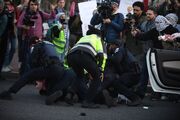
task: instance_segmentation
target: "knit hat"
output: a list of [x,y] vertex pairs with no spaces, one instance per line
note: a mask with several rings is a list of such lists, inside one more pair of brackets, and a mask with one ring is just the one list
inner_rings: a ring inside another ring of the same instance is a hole
[[111,3],[111,4],[115,4],[115,5],[119,6],[119,2],[120,4],[119,0],[112,0]]
[[59,20],[62,15],[66,15],[65,14],[64,12],[61,12],[56,15],[56,20]]
[[165,16],[169,22],[170,22],[173,27],[175,27],[177,24],[178,20],[178,16],[177,15],[173,13],[170,13]]
[[89,30],[88,30],[86,34],[88,35],[93,34],[97,34],[95,35],[101,36],[101,32],[102,34],[101,30],[98,29],[90,25],[88,25]]

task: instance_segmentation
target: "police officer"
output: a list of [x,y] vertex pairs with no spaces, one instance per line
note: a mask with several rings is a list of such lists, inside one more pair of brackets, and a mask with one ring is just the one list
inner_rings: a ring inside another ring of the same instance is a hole
[[81,84],[82,80],[83,82],[85,78],[84,70],[86,70],[92,77],[88,90],[87,91],[86,87],[80,86],[81,91],[84,92],[84,100],[82,106],[82,107],[89,108],[93,108],[97,107],[94,103],[93,105],[93,101],[95,97],[98,93],[98,89],[101,83],[102,78],[106,60],[106,52],[104,48],[103,42],[101,40],[101,32],[98,30],[90,26],[89,25],[89,29],[87,32],[87,36],[82,37],[69,52],[67,56],[67,61],[69,66],[74,70],[77,75],[77,84]]
[[23,87],[28,83],[33,81],[46,79],[46,87],[48,92],[47,95],[51,95],[54,91],[52,90],[56,89],[52,87],[56,82],[62,78],[64,73],[64,69],[62,64],[59,59],[58,55],[57,55],[53,44],[47,41],[38,41],[37,38],[32,38],[38,43],[33,46],[35,47],[32,47],[31,60],[31,67],[32,67],[30,71],[29,71],[18,79],[8,90],[1,93],[0,95],[0,99],[12,99],[12,98],[11,94],[14,93],[14,94],[16,93]]
[[[135,106],[140,104],[141,102],[141,101],[140,97],[135,94],[131,89],[138,83],[141,71],[138,63],[134,56],[130,53],[124,45],[122,41],[121,43],[120,40],[115,40],[109,44],[108,53],[109,53],[108,56],[106,68],[104,74],[105,74],[103,83],[103,87],[107,89],[111,87],[115,89],[113,90],[117,93],[123,94],[125,96],[130,100],[128,103],[129,106]],[[103,93],[105,97],[105,101],[107,105],[110,105],[111,103],[109,94],[107,90],[103,90]]]

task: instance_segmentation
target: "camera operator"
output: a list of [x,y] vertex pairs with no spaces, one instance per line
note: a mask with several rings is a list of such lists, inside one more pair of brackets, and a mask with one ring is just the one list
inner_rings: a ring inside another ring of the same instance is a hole
[[108,43],[116,39],[120,39],[120,32],[123,30],[124,26],[124,21],[123,23],[124,18],[122,14],[117,12],[119,11],[118,10],[119,2],[116,1],[112,2],[105,1],[103,2],[99,5],[97,12],[98,10],[98,12],[94,14],[90,22],[91,25],[97,25],[101,23],[102,24],[101,29],[103,32],[103,39]]
[[146,20],[146,14],[144,12],[144,3],[139,1],[135,2],[134,2],[132,6],[133,6],[133,16],[131,16],[129,21],[130,21],[130,26],[129,23],[126,22],[125,26],[126,25],[128,24],[129,27],[126,26],[126,30],[125,34],[126,38],[125,37],[126,41],[126,45],[127,47],[137,59],[141,62],[142,62],[143,54],[143,42],[141,41],[136,40],[131,34],[131,31],[135,30],[133,29],[138,29],[138,27],[141,31],[140,27],[142,23]]
[[53,5],[51,5],[52,12],[50,13],[52,14],[48,14],[44,12],[39,10],[39,4],[38,0],[30,0],[28,4],[28,6],[26,10],[22,12],[18,21],[17,27],[21,30],[22,36],[21,34],[22,44],[20,47],[20,57],[19,55],[20,62],[22,62],[20,70],[20,74],[22,74],[27,71],[28,71],[29,67],[27,63],[29,58],[29,39],[32,37],[37,37],[41,39],[43,35],[43,29],[42,24],[44,20],[47,20],[51,18],[51,19],[55,18],[55,14],[54,10],[55,6]]

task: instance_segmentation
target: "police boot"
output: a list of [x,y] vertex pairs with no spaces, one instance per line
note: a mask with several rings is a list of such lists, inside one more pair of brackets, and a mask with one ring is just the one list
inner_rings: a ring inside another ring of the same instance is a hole
[[82,105],[81,106],[81,107],[86,108],[92,108],[93,109],[98,108],[100,107],[96,104],[92,102],[87,101],[83,101]]
[[131,95],[130,101],[127,102],[127,105],[130,106],[137,106],[141,104],[142,103],[142,99],[138,96],[137,95],[133,95],[132,97]]
[[50,95],[46,98],[45,103],[46,105],[50,105],[53,104],[57,99],[58,101],[58,97],[59,99],[63,94],[64,93],[60,90],[57,91]]
[[73,93],[70,93],[70,92],[66,94],[65,98],[65,102],[70,105],[73,105],[74,103],[73,99],[72,96],[73,98]]
[[0,93],[0,99],[5,100],[12,100],[12,96],[10,92],[8,91],[2,91],[4,92]]
[[73,102],[73,103],[77,103],[79,100],[79,98],[77,94],[74,94],[72,98]]
[[113,99],[110,95],[108,90],[104,90],[102,91],[105,101],[105,102],[108,107],[112,107],[113,105]]

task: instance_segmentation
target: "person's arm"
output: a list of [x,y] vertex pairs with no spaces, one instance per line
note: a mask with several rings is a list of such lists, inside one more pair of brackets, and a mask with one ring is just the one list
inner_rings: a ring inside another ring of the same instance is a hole
[[119,18],[115,21],[112,20],[110,24],[110,25],[114,26],[112,27],[118,31],[122,31],[124,28],[124,16],[120,13],[119,12],[117,17]]
[[99,39],[98,41],[97,39],[97,49],[96,47],[97,53],[98,53],[96,57],[97,57],[98,61],[98,67],[102,70],[100,71],[104,71],[106,62],[107,56],[106,48],[104,42]]
[[[140,32],[140,30],[136,29],[136,30],[131,32],[133,36],[137,39],[142,41],[146,41],[150,40],[151,37],[152,39],[152,35],[156,35],[155,32],[156,31],[155,28],[152,29],[146,32]],[[136,33],[133,33],[134,32]]]
[[30,26],[24,25],[23,20],[25,16],[26,12],[27,11],[23,11],[19,18],[17,22],[17,26],[18,28],[22,28],[26,30],[30,29]]
[[173,40],[177,38],[180,38],[180,31],[179,33],[175,33],[171,35],[171,36]]
[[103,23],[102,19],[100,15],[101,14],[95,13],[91,19],[90,22],[90,24],[94,26],[95,25],[99,25],[97,24]]

